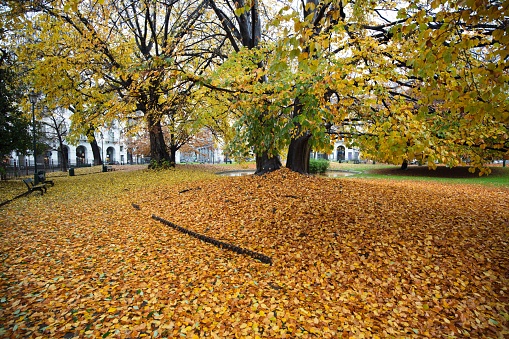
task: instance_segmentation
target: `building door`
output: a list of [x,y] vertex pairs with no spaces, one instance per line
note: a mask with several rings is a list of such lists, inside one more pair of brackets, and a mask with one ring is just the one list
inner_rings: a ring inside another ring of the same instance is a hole
[[78,166],[82,165],[86,163],[86,147],[81,145],[76,148],[76,165]]
[[114,163],[116,161],[115,158],[115,149],[112,147],[108,147],[106,151],[106,163]]
[[338,146],[337,149],[337,160],[340,162],[345,160],[345,147],[343,146]]

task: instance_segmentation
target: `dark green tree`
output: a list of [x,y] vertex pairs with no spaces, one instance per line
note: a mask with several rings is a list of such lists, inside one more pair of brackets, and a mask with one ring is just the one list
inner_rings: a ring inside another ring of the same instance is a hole
[[29,132],[30,122],[22,113],[16,103],[20,96],[20,88],[16,85],[15,74],[10,64],[8,52],[0,51],[0,132],[0,157],[3,159],[9,155],[14,151],[19,151],[25,153],[27,149],[31,149],[31,137]]

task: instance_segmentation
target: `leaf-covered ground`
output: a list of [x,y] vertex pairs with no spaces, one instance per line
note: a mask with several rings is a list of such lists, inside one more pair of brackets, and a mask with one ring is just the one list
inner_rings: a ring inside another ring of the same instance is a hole
[[[469,185],[451,185],[428,182],[406,182],[305,177],[284,170],[261,177],[218,177],[196,166],[167,172],[115,172],[56,178],[56,184],[42,197],[36,194],[16,200],[0,208],[0,338],[122,338],[205,337],[228,338],[284,337],[349,338],[506,338],[509,333],[509,189]],[[152,219],[153,214],[200,234],[269,256],[274,264],[267,265],[250,257],[219,248],[179,232]]]

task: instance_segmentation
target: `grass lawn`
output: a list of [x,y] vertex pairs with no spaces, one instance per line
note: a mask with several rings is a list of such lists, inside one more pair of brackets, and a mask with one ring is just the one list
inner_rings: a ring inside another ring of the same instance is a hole
[[331,162],[330,170],[342,170],[360,172],[352,177],[359,178],[408,180],[417,181],[415,180],[433,181],[447,183],[477,184],[505,186],[509,188],[509,167],[494,166],[489,168],[492,170],[490,175],[479,176],[478,172],[470,173],[467,167],[448,168],[444,166],[439,166],[434,170],[424,166],[410,165],[407,170],[400,170],[399,166],[383,164],[364,164],[342,163]]
[[[395,180],[395,167],[340,164],[342,170],[362,169],[362,176],[337,179],[299,175],[284,169],[264,176],[223,177],[213,174],[222,170],[246,169],[238,166],[185,165],[169,171],[149,171],[125,166],[124,170],[102,173],[98,168],[78,169],[75,176],[51,174],[56,183],[42,197],[37,193],[15,200],[0,208],[0,338],[258,338],[503,338],[509,336],[509,189],[504,178],[488,182],[474,177],[413,180],[414,167],[405,172],[404,180]],[[0,183],[0,202],[26,190],[20,180]],[[252,257],[254,252],[270,257],[271,266]],[[170,221],[178,230],[155,220],[154,216]]]

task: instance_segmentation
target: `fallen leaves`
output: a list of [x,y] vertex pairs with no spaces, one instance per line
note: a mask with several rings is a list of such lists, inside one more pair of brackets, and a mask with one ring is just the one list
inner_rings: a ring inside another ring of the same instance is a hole
[[[261,177],[221,178],[189,167],[181,170],[162,172],[110,173],[62,178],[47,195],[19,199],[1,209],[0,337],[126,338],[147,337],[308,337],[339,338],[428,337],[432,338],[469,337],[497,338],[508,334],[509,308],[509,267],[508,254],[509,214],[505,189],[475,186],[305,177],[284,170]],[[152,220],[152,213],[195,233],[273,257],[273,266],[266,265],[252,258],[215,247]]]

